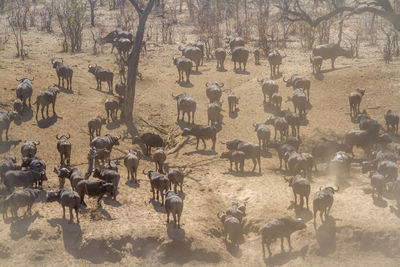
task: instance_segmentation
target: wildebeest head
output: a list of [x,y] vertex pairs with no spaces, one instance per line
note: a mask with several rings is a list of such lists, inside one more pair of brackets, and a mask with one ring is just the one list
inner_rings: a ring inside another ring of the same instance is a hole
[[178,101],[183,98],[186,97],[186,93],[183,93],[175,96],[175,94],[174,96],[172,92],[171,94],[173,98],[173,99]]
[[295,80],[298,75],[296,74],[295,74],[290,77],[292,78],[286,79],[284,78],[286,77],[283,77],[283,81],[285,82],[287,87],[293,86]]
[[61,61],[57,61],[53,58],[52,60],[51,58],[51,62],[53,66],[53,68],[57,68],[63,65],[63,60],[61,57]]
[[[331,186],[328,186],[326,187],[322,190],[327,191],[333,194],[334,194],[334,193],[339,191],[339,186],[337,186],[337,189],[335,189]],[[322,187],[320,187],[320,192],[322,189]]]
[[183,136],[187,136],[191,134],[191,129],[187,128],[184,128],[181,135]]
[[94,74],[94,76],[99,68],[96,63],[96,66],[90,65],[89,63],[88,68],[88,72]]
[[20,82],[21,83],[28,83],[32,85],[32,81],[34,81],[34,76],[32,79],[25,77],[18,79],[16,77],[16,81]]
[[224,142],[222,142],[220,143],[225,144],[228,150],[236,150],[240,143],[243,143],[243,141],[239,139],[235,139],[235,140]]
[[71,174],[72,174],[72,170],[69,168],[63,167],[58,170],[55,168],[54,167],[54,171],[58,176],[60,178],[70,178]]
[[114,39],[118,37],[118,32],[119,31],[115,30],[111,32],[101,39],[102,43],[111,43]]
[[144,168],[143,171],[142,171],[144,175],[147,175],[150,180],[152,174],[155,173],[157,173],[157,171],[150,170],[146,171]]
[[225,85],[224,84],[223,82],[211,81],[213,82],[207,82],[206,85],[207,89],[209,87],[215,86],[219,86],[217,87],[221,88]]
[[165,193],[165,197],[167,198],[173,196],[178,196],[173,190],[169,190]]
[[238,205],[238,210],[242,212],[243,215],[245,215],[246,211],[246,204],[245,203],[243,204],[239,206]]
[[288,186],[291,187],[292,186],[295,179],[295,176],[292,176],[288,177],[284,177],[284,179],[287,183],[288,181]]
[[295,229],[293,230],[302,230],[306,228],[306,224],[304,222],[302,218],[297,218],[293,226],[294,226]]
[[61,140],[62,139],[66,140],[70,139],[70,135],[68,132],[67,135],[61,135],[57,134],[56,137],[57,140]]
[[97,168],[96,168],[92,170],[93,172],[93,177],[98,178],[99,178],[101,174],[101,170]]
[[54,191],[52,190],[50,191],[48,191],[47,194],[46,202],[51,202],[58,201],[60,196],[61,190]]

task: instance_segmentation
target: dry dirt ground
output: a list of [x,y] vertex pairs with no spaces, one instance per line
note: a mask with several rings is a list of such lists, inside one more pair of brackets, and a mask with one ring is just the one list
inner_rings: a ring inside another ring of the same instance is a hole
[[[233,64],[228,57],[225,65],[227,72],[216,71],[216,60],[207,61],[191,77],[192,87],[181,87],[176,82],[177,72],[170,58],[178,53],[177,45],[154,46],[139,64],[145,80],[137,82],[137,94],[134,113],[134,125],[129,129],[117,120],[103,128],[103,132],[124,136],[123,142],[112,152],[112,158],[121,158],[130,149],[139,147],[132,144],[132,133],[159,132],[138,118],[165,130],[169,135],[161,134],[169,144],[167,162],[169,166],[186,166],[193,171],[185,178],[182,229],[178,230],[166,224],[166,213],[157,201],[152,201],[148,179],[140,172],[144,168],[153,168],[154,164],[148,157],[140,161],[139,187],[125,183],[127,174],[123,166],[119,168],[122,179],[117,200],[106,199],[102,208],[97,208],[94,198],[88,201],[88,208],[80,211],[81,224],[68,224],[62,217],[62,210],[58,203],[35,203],[32,215],[15,221],[7,220],[0,222],[0,265],[71,265],[105,264],[140,265],[198,265],[345,266],[400,266],[400,213],[394,200],[389,198],[379,201],[372,200],[368,176],[360,174],[359,162],[352,163],[351,176],[338,181],[323,165],[319,173],[314,173],[311,186],[313,195],[321,185],[340,185],[340,191],[336,194],[330,220],[324,225],[318,220],[318,228],[314,231],[311,212],[291,208],[292,192],[283,179],[285,172],[280,171],[276,152],[271,150],[262,154],[262,174],[249,172],[252,165],[250,161],[246,162],[244,176],[228,171],[229,163],[218,157],[226,147],[218,142],[237,138],[258,142],[251,123],[264,121],[274,113],[269,106],[264,106],[260,86],[256,80],[267,73],[269,68],[265,59],[256,67],[252,56],[249,61],[246,73],[233,73]],[[60,53],[60,38],[32,30],[26,36],[25,44],[29,44],[29,59],[24,61],[14,58],[14,48],[10,42],[4,51],[0,51],[1,111],[10,110],[15,97],[16,77],[35,76],[33,101],[38,93],[58,81],[50,62],[50,57],[61,57],[74,69],[73,94],[63,90],[58,96],[56,107],[57,116],[35,121],[36,107],[25,115],[21,124],[12,123],[9,134],[11,140],[0,145],[1,156],[16,156],[20,161],[20,148],[24,140],[39,140],[38,156],[46,161],[49,180],[45,185],[46,190],[58,188],[58,179],[52,171],[59,163],[55,135],[61,133],[70,133],[73,146],[72,164],[83,171],[87,169],[86,157],[89,147],[87,121],[92,117],[105,114],[104,100],[113,96],[96,90],[95,78],[87,71],[88,64],[94,63],[117,71],[108,47],[98,56],[90,55],[91,44],[85,39],[84,52],[72,55]],[[350,121],[347,98],[349,93],[357,88],[366,88],[366,93],[361,106],[383,124],[383,114],[389,108],[400,112],[400,61],[385,65],[372,48],[364,47],[361,59],[338,58],[335,71],[324,71],[318,79],[312,76],[307,53],[289,48],[281,70],[286,77],[295,73],[307,75],[312,80],[311,97],[312,107],[307,116],[308,124],[301,128],[302,151],[310,152],[312,144],[324,136],[339,140],[345,132],[359,127]],[[195,151],[195,139],[179,136],[185,123],[176,124],[176,104],[170,95],[185,92],[196,99],[198,106],[195,119],[197,124],[206,124],[207,99],[205,93],[205,82],[214,80],[225,82],[225,87],[240,96],[239,113],[231,118],[227,112],[227,94],[223,95],[224,102],[223,125],[217,137],[216,154],[206,150]],[[302,217],[307,223],[307,228],[292,235],[293,250],[281,254],[279,241],[272,246],[273,256],[263,260],[259,230],[269,220],[283,216]],[[227,207],[231,201],[245,202],[247,206],[243,239],[238,249],[224,242],[221,232],[221,224],[216,215]],[[292,90],[278,78],[280,91],[286,101]],[[361,150],[357,150],[356,159],[366,158]],[[99,16],[104,20],[107,12],[100,9]],[[293,108],[290,102],[284,103],[282,109]],[[324,62],[323,70],[330,69],[330,63]]]

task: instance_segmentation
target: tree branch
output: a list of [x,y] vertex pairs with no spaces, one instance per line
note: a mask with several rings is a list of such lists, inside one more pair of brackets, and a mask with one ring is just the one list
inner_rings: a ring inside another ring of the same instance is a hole
[[139,16],[139,17],[143,14],[143,10],[139,7],[138,3],[134,0],[129,0],[132,5],[133,5],[137,12]]

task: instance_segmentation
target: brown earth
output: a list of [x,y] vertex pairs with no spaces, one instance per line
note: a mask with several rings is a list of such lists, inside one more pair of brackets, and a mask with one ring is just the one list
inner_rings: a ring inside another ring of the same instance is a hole
[[[291,209],[292,193],[282,177],[287,173],[279,170],[276,151],[263,152],[261,174],[249,172],[252,162],[246,161],[244,176],[228,171],[229,163],[220,159],[218,154],[226,149],[220,142],[237,138],[258,142],[251,123],[265,121],[271,114],[271,108],[263,105],[262,94],[257,79],[270,72],[265,58],[260,66],[255,66],[251,57],[245,74],[234,73],[231,59],[226,60],[226,72],[216,71],[216,60],[205,61],[199,73],[191,76],[192,88],[183,88],[176,83],[177,72],[170,58],[178,53],[177,45],[153,46],[139,65],[145,80],[138,81],[133,126],[128,128],[118,121],[108,124],[102,131],[124,136],[124,141],[113,151],[112,158],[122,158],[129,149],[138,147],[132,144],[131,134],[158,131],[142,122],[140,118],[167,131],[168,135],[161,134],[168,143],[168,166],[187,166],[193,171],[184,180],[184,209],[182,217],[182,229],[178,230],[166,224],[166,213],[157,201],[152,201],[148,179],[139,173],[140,186],[125,184],[127,172],[123,166],[119,167],[122,180],[117,201],[106,199],[102,208],[97,208],[94,198],[88,201],[88,209],[81,209],[80,224],[68,224],[62,217],[61,207],[56,203],[36,203],[33,208],[34,215],[12,222],[9,218],[0,223],[0,265],[86,265],[90,264],[157,265],[210,265],[347,266],[399,266],[400,249],[399,210],[394,200],[386,198],[382,201],[373,201],[368,177],[361,174],[359,163],[352,163],[351,177],[338,181],[323,165],[312,181],[312,195],[323,185],[340,185],[340,191],[336,194],[330,220],[324,225],[317,219],[318,227],[314,232],[311,212]],[[25,36],[30,58],[24,61],[14,58],[14,48],[11,41],[4,51],[0,51],[1,111],[10,110],[15,97],[16,77],[35,76],[33,103],[37,93],[58,81],[49,61],[53,57],[61,57],[74,69],[73,94],[63,91],[58,97],[56,106],[57,116],[37,122],[35,118],[36,106],[32,114],[26,114],[21,125],[12,124],[9,134],[11,142],[3,142],[0,147],[1,156],[20,156],[20,148],[24,140],[40,140],[38,156],[46,161],[49,180],[45,185],[46,190],[58,188],[58,179],[52,171],[59,163],[55,135],[61,133],[70,133],[73,146],[72,164],[85,172],[87,168],[86,158],[89,140],[87,122],[90,118],[104,113],[104,100],[113,96],[108,95],[103,84],[103,92],[96,91],[94,77],[87,72],[87,65],[91,62],[118,72],[108,46],[103,54],[94,57],[90,52],[89,32],[85,32],[85,52],[72,55],[59,52],[60,38],[33,30]],[[301,151],[310,152],[312,144],[323,136],[340,140],[345,132],[359,127],[350,121],[347,98],[349,93],[357,88],[366,88],[366,94],[361,107],[383,124],[383,115],[387,109],[400,110],[400,62],[396,61],[388,65],[384,64],[372,47],[362,47],[365,52],[360,59],[338,58],[335,71],[329,71],[330,63],[324,62],[324,71],[318,79],[312,76],[307,54],[295,48],[288,49],[281,70],[286,76],[296,73],[308,76],[312,79],[311,100],[312,108],[307,115],[308,125],[301,128],[302,145]],[[238,117],[231,118],[227,112],[227,94],[223,95],[225,109],[222,129],[218,134],[217,154],[206,150],[195,151],[195,139],[179,136],[185,123],[176,124],[176,105],[171,95],[185,92],[197,100],[196,124],[205,124],[208,101],[205,94],[205,82],[214,80],[225,82],[225,87],[240,96]],[[307,221],[307,229],[296,233],[292,237],[293,251],[281,254],[278,241],[272,247],[273,257],[264,261],[258,231],[269,220],[285,216],[302,217]],[[221,232],[221,224],[216,215],[227,207],[232,200],[247,203],[244,238],[238,249],[224,242]],[[280,91],[286,101],[292,90],[278,79]],[[140,171],[144,168],[151,168],[155,165],[148,157],[140,162]],[[109,12],[101,9],[98,14],[104,21]],[[366,158],[361,150],[357,150],[356,158]],[[283,109],[293,106],[289,103],[283,103]]]

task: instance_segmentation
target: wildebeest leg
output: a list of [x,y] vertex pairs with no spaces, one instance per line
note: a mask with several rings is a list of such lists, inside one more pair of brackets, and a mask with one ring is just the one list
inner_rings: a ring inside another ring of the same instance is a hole
[[101,207],[101,203],[100,202],[104,195],[105,194],[101,194],[98,199],[97,202],[98,206]]
[[167,210],[167,225],[169,222],[170,212],[171,211]]
[[77,223],[79,223],[78,209],[78,207],[75,207],[75,210],[77,219]]
[[206,144],[204,139],[202,138],[200,139],[202,140],[204,147],[204,151],[206,148]]
[[324,222],[323,217],[323,213],[327,211],[326,210],[325,208],[324,210],[320,211],[320,216],[321,222]]
[[174,228],[176,228],[176,213],[174,212],[172,213],[174,220]]
[[66,88],[64,86],[64,77],[62,77],[62,88]]
[[254,172],[257,164],[257,162],[255,158],[252,158],[253,163],[253,167],[252,172]]
[[60,87],[60,76],[58,74],[58,87]]
[[284,246],[283,245],[284,237],[279,238],[281,239],[281,251],[284,252]]
[[194,118],[195,112],[193,110],[192,115],[192,124],[194,124]]
[[293,191],[295,201],[295,205],[297,205],[297,194],[294,192]]
[[334,57],[332,58],[331,59],[331,65],[332,69],[335,69],[334,64],[334,62],[336,58]]
[[195,137],[197,138],[196,142],[197,141],[196,145],[196,149],[198,149],[199,141],[200,138],[199,137]]
[[236,71],[236,61],[234,61],[234,71]]
[[243,63],[244,67],[244,71],[246,71],[246,62]]
[[159,190],[157,190],[157,201],[159,201]]
[[52,104],[53,112],[54,117],[56,115],[55,108],[55,100]]
[[43,114],[45,106],[43,105],[42,104],[41,110],[42,118],[44,118],[44,112]]

